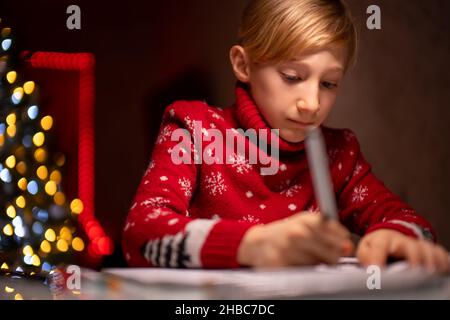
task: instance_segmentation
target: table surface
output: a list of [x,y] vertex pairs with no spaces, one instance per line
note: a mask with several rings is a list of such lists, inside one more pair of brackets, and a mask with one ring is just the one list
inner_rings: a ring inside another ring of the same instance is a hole
[[[184,274],[191,279],[200,276],[203,280],[182,283],[163,281],[139,281],[131,275],[138,269],[106,269],[99,272],[87,269],[81,269],[81,287],[69,289],[66,285],[58,285],[48,279],[29,278],[10,275],[0,275],[0,299],[12,299],[16,298],[33,299],[78,299],[83,300],[98,299],[102,300],[119,299],[198,300],[216,299],[220,300],[235,299],[307,299],[450,299],[450,276],[431,275],[426,278],[419,274],[405,273],[383,278],[381,290],[370,290],[363,286],[357,287],[349,285],[350,280],[368,278],[362,273],[345,273],[337,275],[331,272],[323,271],[290,268],[268,271],[253,271],[248,269],[244,271],[222,270],[214,271],[161,269],[153,268],[147,270],[151,275],[174,272]],[[217,276],[217,272],[223,272],[228,276],[233,277],[233,281],[213,281],[205,283],[204,274]],[[330,284],[329,290],[292,291],[292,284],[307,287],[313,285],[324,288],[324,284]],[[264,290],[263,285],[255,286],[254,282],[250,287],[248,279],[258,279],[259,284],[269,281],[265,285],[272,285],[270,278],[277,284],[272,290]],[[422,277],[420,281],[409,281],[415,277]],[[396,280],[397,276],[404,277],[405,281],[401,278]],[[140,274],[146,270],[139,269]],[[285,294],[279,295],[282,290]]]

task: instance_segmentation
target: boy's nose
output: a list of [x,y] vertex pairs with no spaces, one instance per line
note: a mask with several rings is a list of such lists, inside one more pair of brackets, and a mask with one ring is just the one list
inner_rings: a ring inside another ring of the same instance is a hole
[[297,108],[300,113],[317,113],[320,107],[320,105],[319,100],[317,95],[309,95],[309,96],[298,100],[297,103]]
[[299,112],[304,114],[309,113],[316,114],[320,108],[319,93],[319,87],[315,81],[311,81],[305,84],[304,90],[301,95],[297,101],[297,108]]

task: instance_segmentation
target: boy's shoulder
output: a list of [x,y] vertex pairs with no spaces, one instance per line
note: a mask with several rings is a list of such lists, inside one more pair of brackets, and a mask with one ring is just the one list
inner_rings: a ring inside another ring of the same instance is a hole
[[347,128],[334,128],[323,126],[322,127],[323,134],[328,148],[333,148],[333,147],[341,149],[344,148],[348,148],[357,147],[359,150],[359,143],[355,133],[351,130]]
[[224,110],[221,108],[207,104],[205,101],[197,100],[177,100],[172,103],[166,107],[164,114],[164,118],[169,118],[180,119],[185,122],[193,121],[195,120],[200,121],[204,121],[209,122],[215,120],[224,120],[223,113]]

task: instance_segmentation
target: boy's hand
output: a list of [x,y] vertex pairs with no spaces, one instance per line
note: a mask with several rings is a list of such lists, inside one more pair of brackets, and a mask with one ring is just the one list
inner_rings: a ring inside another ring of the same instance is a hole
[[432,272],[436,271],[443,272],[448,272],[450,269],[449,257],[447,251],[441,246],[426,240],[417,240],[394,230],[385,229],[381,229],[370,233],[361,239],[357,249],[357,256],[361,264],[366,265],[378,265],[383,266],[386,264],[388,257],[392,257],[396,258],[405,259],[414,267],[422,266],[427,268],[428,271]]
[[296,214],[289,218],[262,225],[255,226],[249,229],[245,235],[238,250],[237,260],[242,265],[260,267],[267,267],[297,265],[307,265],[321,263],[335,264],[341,256],[350,254],[353,249],[353,245],[350,239],[350,234],[342,225],[335,221],[328,221],[324,220],[321,214],[313,214],[306,212]]

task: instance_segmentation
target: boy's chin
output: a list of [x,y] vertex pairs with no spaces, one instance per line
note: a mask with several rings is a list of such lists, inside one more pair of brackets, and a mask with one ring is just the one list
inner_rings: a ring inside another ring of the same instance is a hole
[[287,142],[292,143],[299,143],[305,140],[306,135],[302,132],[294,132],[291,130],[285,130],[287,131],[282,130],[281,132],[280,130],[280,137]]

